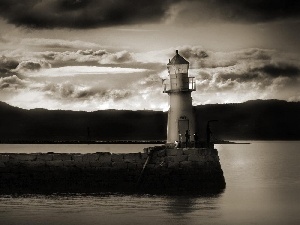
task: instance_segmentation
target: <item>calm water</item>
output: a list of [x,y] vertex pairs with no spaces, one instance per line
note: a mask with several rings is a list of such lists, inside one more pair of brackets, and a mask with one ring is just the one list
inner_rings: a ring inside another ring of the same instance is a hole
[[[217,145],[227,185],[226,191],[218,196],[207,197],[144,196],[98,195],[59,195],[45,196],[41,195],[25,196],[0,196],[0,225],[6,225],[14,224],[19,225],[25,224],[34,225],[42,224],[49,225],[66,224],[70,225],[127,224],[165,224],[169,225],[184,224],[272,224],[300,224],[300,142],[252,142],[252,145]],[[146,145],[8,145],[0,145],[0,152],[46,152],[50,151],[59,152],[95,152],[99,151],[126,152],[140,152]]]

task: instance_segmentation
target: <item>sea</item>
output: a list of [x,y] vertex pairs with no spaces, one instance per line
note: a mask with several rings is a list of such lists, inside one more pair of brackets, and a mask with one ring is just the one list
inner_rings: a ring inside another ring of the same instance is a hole
[[[225,190],[221,194],[210,196],[191,196],[127,195],[110,193],[76,194],[71,193],[46,195],[0,195],[0,225],[116,225],[152,224],[161,225],[196,225],[202,224],[235,225],[300,225],[300,141],[250,141],[250,144],[221,144],[215,146],[218,150],[222,167],[227,185]],[[24,153],[45,152],[88,153],[109,151],[118,153],[139,152],[151,145],[137,144],[112,144],[90,145],[43,145],[29,145],[0,144],[0,152],[15,152]]]

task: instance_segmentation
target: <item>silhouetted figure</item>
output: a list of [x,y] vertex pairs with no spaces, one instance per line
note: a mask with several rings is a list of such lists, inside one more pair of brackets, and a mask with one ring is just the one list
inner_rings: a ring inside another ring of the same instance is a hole
[[199,146],[198,145],[199,137],[197,132],[195,132],[194,137],[194,144],[195,148]]
[[190,139],[190,135],[188,130],[187,129],[185,133],[186,143],[186,147],[187,149]]
[[182,136],[183,135],[179,134],[179,140],[178,147],[181,148],[182,146]]

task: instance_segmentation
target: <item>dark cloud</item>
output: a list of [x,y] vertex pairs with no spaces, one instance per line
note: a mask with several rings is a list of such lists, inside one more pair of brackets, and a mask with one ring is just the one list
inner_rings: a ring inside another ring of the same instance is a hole
[[11,69],[15,69],[19,64],[19,62],[14,59],[6,57],[7,56],[0,56],[0,68],[4,68],[9,70]]
[[254,21],[259,22],[292,17],[299,17],[300,7],[300,2],[296,0],[250,0],[252,1],[244,0],[233,0],[225,1],[219,0],[218,2],[221,6],[228,10],[229,14],[222,14],[229,19],[232,20],[238,19],[236,20]]
[[[181,56],[183,56],[188,62],[189,60],[190,65],[196,67],[207,67],[207,62],[211,62],[210,61],[209,57],[210,57],[209,53],[200,46],[193,46],[195,47],[189,46],[186,46],[179,48],[179,52]],[[208,65],[211,66],[213,65]],[[208,63],[210,64],[212,63]]]
[[121,51],[112,53],[105,50],[93,50],[89,49],[87,50],[69,51],[61,52],[57,52],[49,51],[41,53],[40,55],[43,59],[51,61],[52,64],[60,64],[63,62],[67,62],[86,63],[91,63],[93,62],[99,64],[104,64],[108,65],[113,64],[121,64],[125,63],[134,62],[133,54],[127,51]]
[[[232,82],[236,82],[240,84],[245,83],[250,83],[250,82],[263,84],[262,86],[266,87],[271,84],[276,78],[281,77],[289,79],[291,81],[298,82],[294,79],[300,75],[300,69],[296,66],[283,63],[275,64],[266,64],[262,66],[255,68],[246,68],[241,71],[225,72],[219,72],[215,77],[214,81],[216,84],[221,83],[228,82],[226,81]],[[213,75],[205,75],[201,78],[211,80],[213,79]]]
[[265,65],[271,62],[276,54],[276,50],[253,48],[230,52],[219,52],[209,51],[204,49],[200,46],[187,46],[179,48],[179,53],[190,62],[190,66],[193,68],[212,68],[231,67],[239,65],[243,62],[244,63],[252,66],[256,68],[259,67],[259,64]]
[[43,85],[40,90],[47,94],[50,97],[58,99],[72,100],[97,99],[119,101],[125,99],[129,97],[133,94],[131,90],[123,89],[113,89],[94,87],[84,87],[72,84],[73,83],[67,82],[59,84],[55,83],[48,83]]
[[0,56],[0,78],[7,77],[13,77],[13,75],[16,75],[19,79],[23,79],[24,77],[24,72],[34,71],[38,71],[42,68],[50,68],[51,64],[44,60],[32,60],[20,61],[16,59],[9,57],[2,55],[4,56]]
[[181,1],[177,6],[178,10],[177,15],[173,20],[177,23],[181,23],[185,24],[189,22],[206,21],[218,21],[222,20],[234,22],[244,22],[249,23],[266,22],[276,20],[286,19],[291,18],[300,18],[300,2],[296,0],[226,0],[203,0],[199,1],[195,0],[191,0],[189,1]]
[[0,89],[4,89],[9,87],[9,84],[8,83],[4,83],[0,85]]
[[119,89],[112,90],[108,90],[96,88],[87,88],[89,89],[81,90],[76,90],[76,92],[73,96],[74,99],[86,99],[91,98],[89,99],[96,98],[105,100],[109,101],[107,100],[119,101],[127,98],[131,96],[132,96],[132,92],[129,90],[117,90]]
[[[218,19],[238,22],[242,21],[249,22],[261,22],[289,18],[299,18],[300,13],[300,2],[296,0],[225,0],[203,0],[199,1],[193,0],[129,0],[49,0],[45,1],[35,0],[26,0],[22,1],[16,0],[0,0],[0,15],[10,23],[20,26],[24,26],[34,28],[80,28],[80,29],[129,24],[136,24],[154,22],[158,22],[172,16],[176,23],[184,21],[189,22],[203,20],[209,20]],[[174,12],[177,6],[177,13]]]
[[56,56],[57,53],[53,52],[44,52],[42,53],[41,54],[41,55],[44,59],[49,60],[54,60]]
[[29,61],[23,61],[19,63],[16,69],[16,71],[20,72],[29,71],[37,71],[43,68],[50,68],[51,66],[51,64],[46,61],[42,60],[37,60],[33,61],[27,60]]
[[0,68],[0,77],[8,77],[14,75],[15,73],[10,70],[9,70],[5,68]]
[[1,78],[0,79],[0,89],[13,88],[15,89],[22,88],[26,87],[26,82],[19,78],[15,75],[12,75],[12,76]]
[[252,69],[253,72],[257,72],[265,74],[271,77],[280,77],[278,76],[287,77],[292,77],[290,78],[296,77],[300,75],[300,68],[296,66],[284,63],[280,63],[276,64],[268,64],[258,68]]
[[21,41],[21,45],[40,47],[50,49],[56,49],[60,50],[65,49],[65,50],[72,49],[98,49],[102,47],[98,44],[92,43],[93,42],[88,42],[77,40],[73,41],[67,40],[57,39],[37,38],[26,38]]
[[249,72],[244,74],[230,73],[220,74],[219,78],[220,77],[223,80],[229,80],[236,81],[240,83],[248,82],[257,81],[261,80],[262,77],[257,73]]
[[184,48],[180,50],[180,54],[185,58],[188,59],[195,58],[200,60],[209,57],[208,53],[205,51],[201,49],[197,48],[185,47],[187,48]]
[[77,93],[76,98],[87,98],[95,95],[95,92],[91,90],[85,90],[81,91]]
[[11,76],[16,73],[11,70],[14,70],[19,64],[19,62],[14,59],[6,57],[7,56],[0,56],[0,77],[7,77]]
[[255,48],[251,49],[249,49],[240,51],[238,54],[240,59],[248,59],[263,60],[270,60],[272,58],[270,54],[270,50],[261,49]]
[[108,56],[106,60],[102,61],[105,63],[107,59],[108,61],[110,63],[124,63],[132,61],[133,59],[132,54],[127,51],[123,51],[119,52],[116,52],[118,53],[108,55]]
[[29,70],[37,70],[41,69],[41,65],[39,63],[31,62],[23,62],[21,63],[19,68],[23,68],[21,69],[25,68]]
[[[203,78],[197,84],[197,89],[201,90],[207,93],[224,92],[242,93],[246,92],[251,93],[268,92],[268,90],[284,90],[288,92],[289,89],[295,89],[295,86],[299,86],[299,81],[296,76],[294,72],[298,70],[299,75],[299,68],[291,66],[289,67],[286,66],[280,67],[272,65],[266,65],[261,67],[253,69],[248,68],[248,70],[242,71],[225,72],[223,71],[213,74],[202,73],[199,77]],[[268,93],[271,94],[272,92]]]
[[129,1],[125,0],[50,0],[46,1],[32,0],[23,1],[15,0],[0,0],[0,12],[2,17],[10,23],[35,28],[52,28],[56,27],[83,28],[89,28],[116,25],[125,24],[140,23],[157,21],[161,19],[172,3],[177,2],[177,0],[167,0],[163,1],[159,0],[133,0]]

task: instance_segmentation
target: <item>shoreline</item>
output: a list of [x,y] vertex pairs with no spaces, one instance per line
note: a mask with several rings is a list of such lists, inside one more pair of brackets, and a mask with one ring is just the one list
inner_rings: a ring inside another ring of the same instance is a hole
[[167,141],[159,140],[116,140],[98,141],[82,141],[78,140],[68,141],[43,141],[45,140],[37,141],[30,141],[25,140],[21,141],[0,141],[0,144],[165,144],[166,142]]

